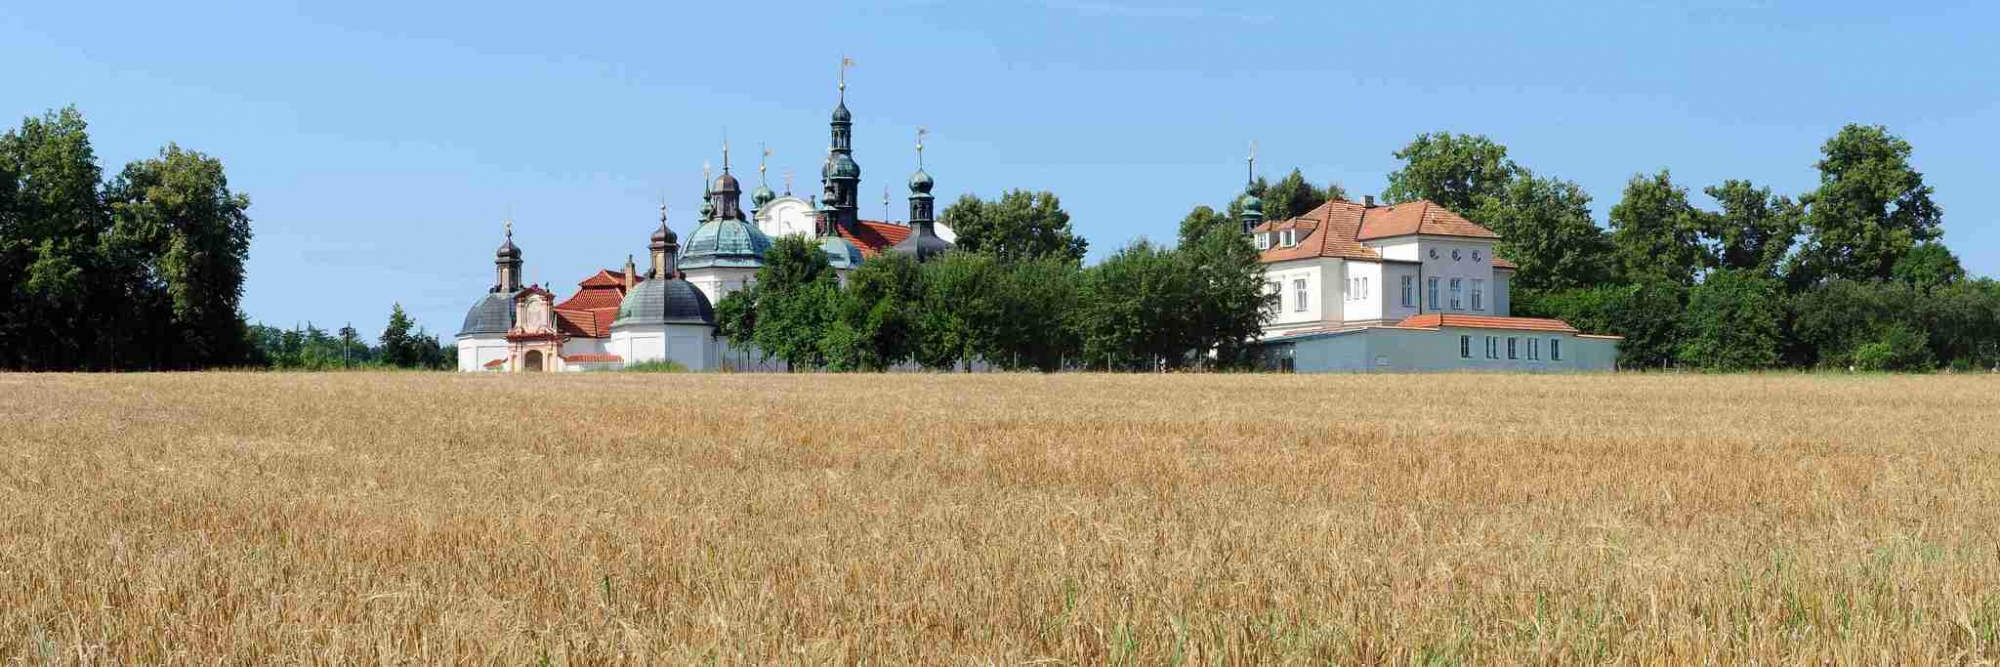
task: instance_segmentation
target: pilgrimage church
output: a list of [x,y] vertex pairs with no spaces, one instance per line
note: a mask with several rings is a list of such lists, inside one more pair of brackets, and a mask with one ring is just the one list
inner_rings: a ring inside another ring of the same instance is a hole
[[953,231],[936,223],[932,179],[922,168],[922,129],[918,133],[918,168],[908,181],[909,224],[859,218],[860,167],[852,155],[852,115],[844,103],[844,62],[839,101],[830,118],[831,142],[822,170],[822,194],[812,201],[772,191],[765,182],[766,165],[759,165],[759,186],[749,195],[750,212],[744,212],[741,185],[733,174],[725,142],[721,176],[704,180],[704,200],[696,226],[683,241],[669,226],[665,204],[648,242],[650,261],[643,274],[629,256],[622,269],[603,269],[577,283],[577,292],[562,300],[545,285],[522,285],[523,252],[512,241],[512,221],[495,255],[495,284],[471,306],[456,337],[460,371],[541,372],[617,369],[636,362],[673,361],[691,370],[752,369],[760,355],[736,349],[715,334],[714,303],[753,281],[775,236],[813,235],[842,280],[866,258],[883,253],[906,253],[924,262],[953,247]]

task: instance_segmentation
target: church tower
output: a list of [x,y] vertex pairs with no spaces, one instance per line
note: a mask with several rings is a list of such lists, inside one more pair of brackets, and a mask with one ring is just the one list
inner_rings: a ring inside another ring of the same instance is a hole
[[492,291],[510,294],[521,290],[522,253],[512,240],[512,225],[510,217],[504,223],[505,239],[496,252],[496,283]]
[[923,140],[928,131],[919,127],[916,145],[918,168],[909,181],[910,196],[908,200],[911,234],[891,248],[892,252],[912,255],[920,262],[926,261],[950,249],[953,245],[940,237],[935,233],[933,180],[923,167]]
[[723,156],[722,175],[716,179],[713,194],[714,219],[727,220],[746,220],[740,206],[742,190],[738,181],[731,173],[729,145],[725,140],[723,147]]
[[844,104],[845,72],[854,64],[850,58],[842,58],[839,85],[839,101],[830,119],[831,138],[829,159],[823,169],[823,179],[833,196],[832,206],[837,213],[835,223],[843,227],[851,227],[858,219],[858,191],[861,172],[859,167],[852,157],[852,114]]
[[660,226],[651,236],[649,246],[651,258],[651,271],[648,276],[649,281],[672,278],[678,249],[677,237],[668,225],[668,206],[663,202],[660,207]]

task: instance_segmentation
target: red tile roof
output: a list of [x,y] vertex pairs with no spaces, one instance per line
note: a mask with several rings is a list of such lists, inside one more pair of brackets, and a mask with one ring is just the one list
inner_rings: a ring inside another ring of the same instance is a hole
[[865,257],[872,257],[891,248],[911,234],[913,230],[908,226],[887,222],[861,220],[852,228],[844,227],[840,229],[841,236],[859,248]]
[[1481,316],[1454,314],[1432,313],[1410,317],[1396,325],[1402,327],[1434,329],[1445,326],[1455,327],[1558,332],[1575,334],[1581,332],[1563,320],[1538,318]]
[[611,324],[616,318],[617,312],[625,293],[623,271],[602,270],[578,283],[580,290],[554,308],[559,330],[566,335],[596,338],[608,337]]
[[[1274,246],[1260,253],[1261,260],[1267,263],[1319,257],[1382,261],[1379,252],[1365,245],[1362,241],[1414,234],[1490,239],[1498,239],[1499,235],[1434,203],[1423,200],[1387,206],[1370,206],[1345,200],[1332,200],[1293,219],[1268,222],[1255,228],[1253,232],[1295,230],[1296,242],[1290,246]],[[1491,262],[1496,268],[1515,269],[1515,263],[1495,256]]]
[[573,354],[560,357],[565,361],[570,362],[611,362],[622,361],[622,357],[612,354]]
[[502,366],[506,363],[506,359],[497,359],[490,361],[483,365],[484,368],[496,368]]

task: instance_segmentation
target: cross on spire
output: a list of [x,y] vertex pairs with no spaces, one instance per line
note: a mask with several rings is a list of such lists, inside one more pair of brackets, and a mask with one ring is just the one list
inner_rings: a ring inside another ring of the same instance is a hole
[[725,174],[729,172],[730,168],[730,146],[727,137],[727,133],[725,128],[722,148],[723,170]]

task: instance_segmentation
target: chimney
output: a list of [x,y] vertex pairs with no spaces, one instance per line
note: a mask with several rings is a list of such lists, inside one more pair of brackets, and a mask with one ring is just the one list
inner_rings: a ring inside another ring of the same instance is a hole
[[623,270],[623,287],[628,292],[635,286],[636,280],[636,268],[633,257],[628,254],[628,258]]
[[1376,204],[1374,195],[1364,195],[1364,206],[1370,208],[1375,207]]

